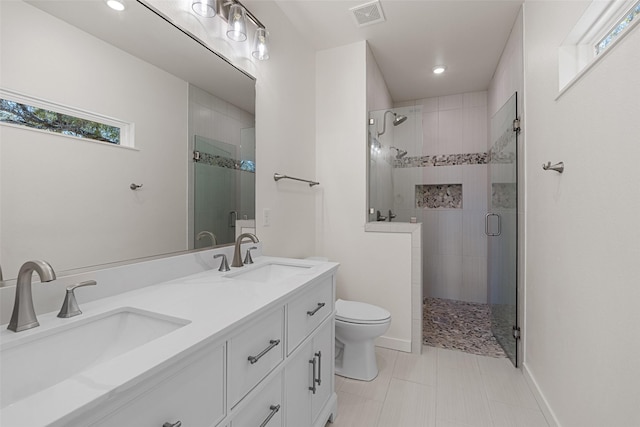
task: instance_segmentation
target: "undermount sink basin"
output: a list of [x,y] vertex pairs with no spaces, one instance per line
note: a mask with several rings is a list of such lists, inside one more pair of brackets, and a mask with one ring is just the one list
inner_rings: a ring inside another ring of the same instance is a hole
[[276,263],[269,263],[264,265],[253,268],[249,267],[245,270],[237,272],[231,273],[225,276],[230,278],[258,282],[272,282],[281,280],[306,271],[313,266],[305,265],[299,265]]
[[0,370],[1,382],[0,407],[3,408],[123,354],[186,325],[189,321],[142,310],[125,307],[35,334],[3,345],[0,349]]

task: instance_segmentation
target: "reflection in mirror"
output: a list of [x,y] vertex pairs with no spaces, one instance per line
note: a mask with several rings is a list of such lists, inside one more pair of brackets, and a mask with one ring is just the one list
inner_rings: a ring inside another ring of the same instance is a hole
[[[126,10],[118,15],[101,1],[48,1],[0,2],[1,89],[51,103],[111,118],[131,125],[134,133],[132,147],[117,146],[3,123],[0,127],[0,258],[5,280],[15,278],[20,265],[30,259],[46,259],[59,272],[190,250],[200,229],[196,229],[194,163],[192,159],[196,135],[228,148],[234,160],[255,162],[254,102],[255,81],[139,2],[128,2]],[[253,172],[233,170],[241,175],[228,191],[240,205],[217,207],[215,196],[210,197],[207,228],[215,228],[215,221],[230,224],[229,210],[238,212],[238,218],[254,218]],[[199,244],[210,247],[211,241],[200,239]],[[130,187],[132,183],[143,186],[134,191]]]

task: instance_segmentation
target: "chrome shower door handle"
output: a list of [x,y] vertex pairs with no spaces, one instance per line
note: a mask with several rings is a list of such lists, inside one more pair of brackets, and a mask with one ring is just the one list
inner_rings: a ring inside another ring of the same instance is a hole
[[231,228],[235,228],[237,220],[238,220],[238,212],[234,210],[233,210],[229,212],[229,222],[228,226]]
[[[500,236],[501,234],[501,217],[499,214],[493,213],[487,213],[485,217],[485,233],[486,235],[491,237]],[[497,233],[490,233],[489,228],[489,220],[491,216],[495,216],[498,220],[497,225],[498,223],[498,228]]]

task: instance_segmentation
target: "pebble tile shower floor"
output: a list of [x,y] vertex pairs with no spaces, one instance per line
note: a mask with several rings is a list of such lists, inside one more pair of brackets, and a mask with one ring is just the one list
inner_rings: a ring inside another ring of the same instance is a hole
[[437,298],[425,298],[423,306],[423,343],[429,346],[462,351],[477,355],[495,357],[506,357],[505,353],[491,332],[490,313],[488,304],[473,303]]

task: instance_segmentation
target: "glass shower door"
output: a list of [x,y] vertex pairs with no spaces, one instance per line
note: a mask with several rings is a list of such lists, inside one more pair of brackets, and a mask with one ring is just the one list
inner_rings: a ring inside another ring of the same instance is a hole
[[194,248],[199,248],[211,246],[211,242],[207,237],[197,241],[195,237],[202,231],[208,231],[213,233],[216,237],[218,244],[232,243],[235,239],[235,222],[238,218],[237,199],[239,180],[239,171],[235,166],[236,153],[237,149],[235,145],[209,139],[199,136],[195,136],[195,151],[199,154],[195,161],[194,202]]
[[517,143],[519,127],[517,123],[517,92],[505,104],[491,119],[491,146],[488,157],[489,181],[489,211],[486,216],[485,231],[488,237],[488,299],[491,311],[491,322],[492,332],[514,365],[518,363],[518,342],[519,337],[517,279],[517,190]]

